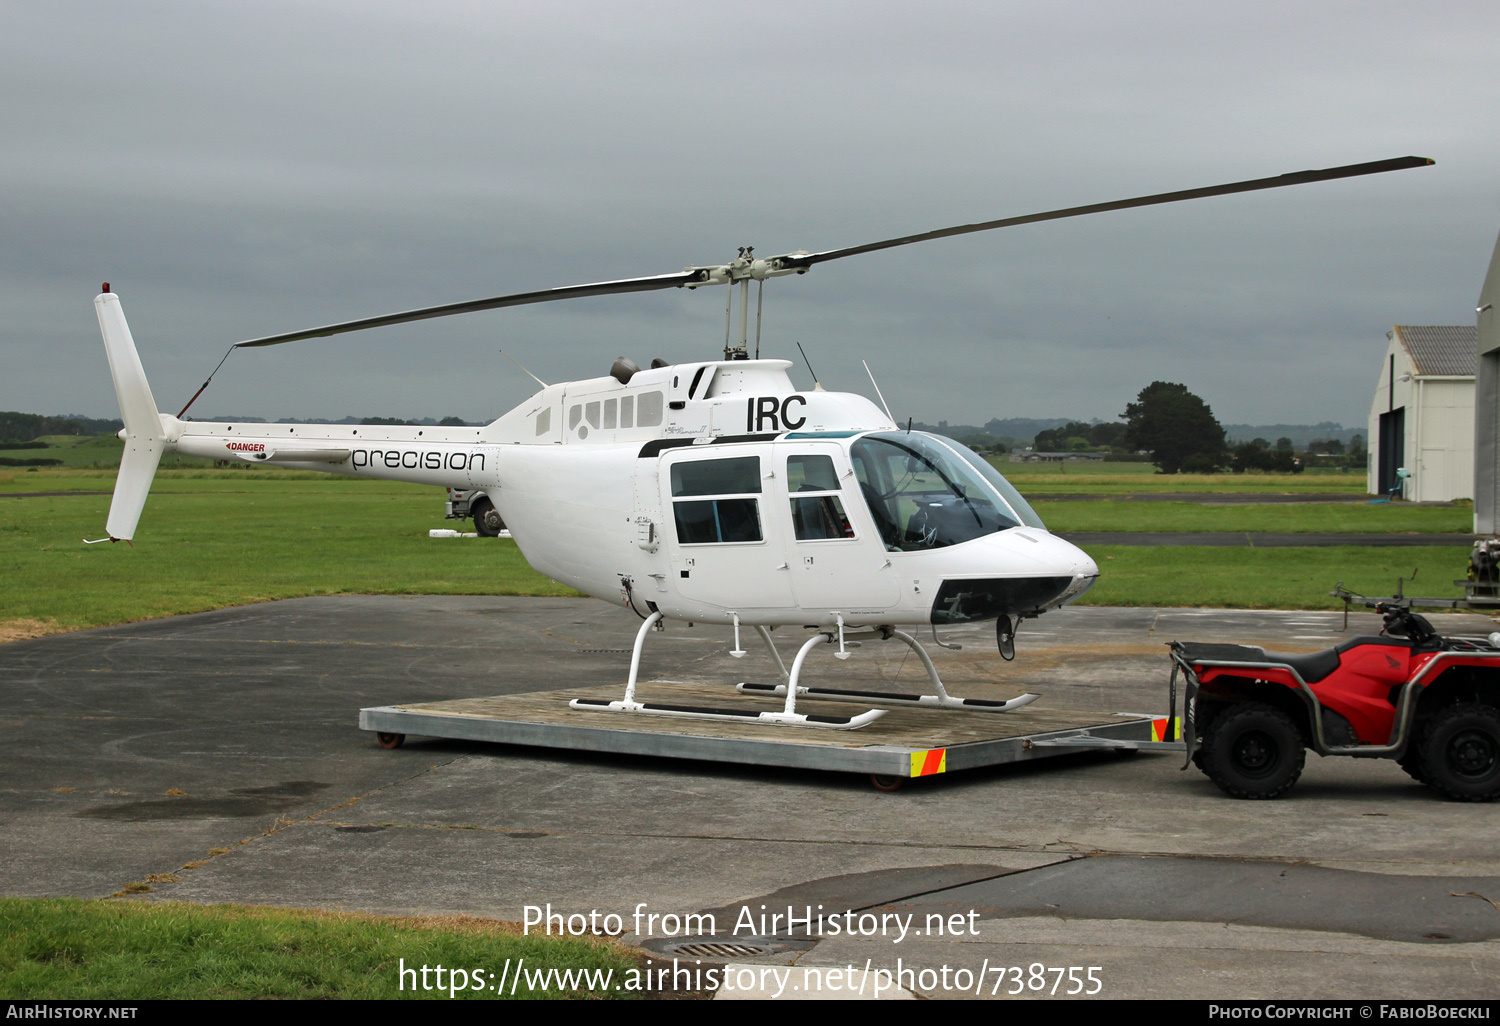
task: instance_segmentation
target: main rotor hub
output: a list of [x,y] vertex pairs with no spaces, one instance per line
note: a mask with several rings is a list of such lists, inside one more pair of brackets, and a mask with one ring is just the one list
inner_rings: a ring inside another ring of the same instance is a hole
[[687,284],[687,288],[694,289],[702,285],[733,284],[752,280],[759,281],[792,274],[805,274],[809,267],[795,263],[797,258],[810,255],[804,250],[770,258],[754,258],[753,247],[740,247],[738,256],[727,264],[702,266],[690,265],[683,269],[688,272],[696,272],[699,276],[698,280]]

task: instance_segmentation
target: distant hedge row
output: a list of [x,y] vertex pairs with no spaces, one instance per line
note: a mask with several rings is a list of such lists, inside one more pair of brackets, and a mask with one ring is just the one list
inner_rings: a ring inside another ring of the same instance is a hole
[[123,427],[122,421],[97,419],[69,415],[59,416],[48,416],[0,410],[0,442],[25,442],[46,435],[97,435],[114,433]]

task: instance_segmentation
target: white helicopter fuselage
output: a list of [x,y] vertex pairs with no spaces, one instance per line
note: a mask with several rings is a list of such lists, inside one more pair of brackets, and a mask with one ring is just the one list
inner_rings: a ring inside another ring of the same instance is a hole
[[367,477],[487,491],[527,561],[541,573],[595,597],[687,621],[749,625],[926,624],[1030,614],[1070,602],[1090,586],[1099,572],[1087,554],[1047,532],[1019,497],[985,496],[983,509],[999,506],[1001,520],[959,542],[936,537],[938,516],[953,517],[949,507],[971,501],[984,484],[944,485],[934,467],[883,442],[882,454],[896,454],[896,475],[919,483],[881,502],[861,440],[903,436],[922,451],[952,449],[956,444],[917,432],[900,432],[884,412],[860,395],[793,388],[785,360],[743,360],[683,364],[637,371],[624,382],[612,376],[548,386],[485,428],[234,424],[161,418],[166,451]]

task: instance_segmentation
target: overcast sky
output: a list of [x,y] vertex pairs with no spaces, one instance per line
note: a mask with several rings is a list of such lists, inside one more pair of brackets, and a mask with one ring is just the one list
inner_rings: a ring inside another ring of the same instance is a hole
[[[105,279],[120,295],[160,407],[176,413],[233,341],[394,310],[725,261],[747,243],[763,254],[832,248],[964,222],[1409,154],[1435,158],[1432,168],[1008,229],[842,260],[766,285],[763,353],[795,359],[801,341],[826,387],[871,393],[860,359],[869,360],[898,418],[978,423],[1004,416],[1114,417],[1152,379],[1185,382],[1226,422],[1363,424],[1391,324],[1468,324],[1500,224],[1500,5],[1489,3],[689,3],[85,2],[11,0],[0,7],[0,410],[118,415],[91,301]],[[290,417],[500,415],[535,387],[496,351],[500,347],[550,382],[603,375],[613,358],[715,359],[723,347],[723,288],[580,300],[458,317],[234,354],[193,413]]]

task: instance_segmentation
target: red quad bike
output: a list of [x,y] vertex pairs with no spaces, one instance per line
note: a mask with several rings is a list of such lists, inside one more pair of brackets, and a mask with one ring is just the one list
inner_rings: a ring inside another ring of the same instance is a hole
[[1490,635],[1490,642],[1442,638],[1426,619],[1397,602],[1376,603],[1385,623],[1380,636],[1359,636],[1325,651],[1303,655],[1274,653],[1246,645],[1171,642],[1173,692],[1179,670],[1186,680],[1183,738],[1188,756],[1219,787],[1234,798],[1274,799],[1291,788],[1300,776],[1308,747],[1319,754],[1393,759],[1413,778],[1452,800],[1488,802],[1500,795],[1500,635]]

